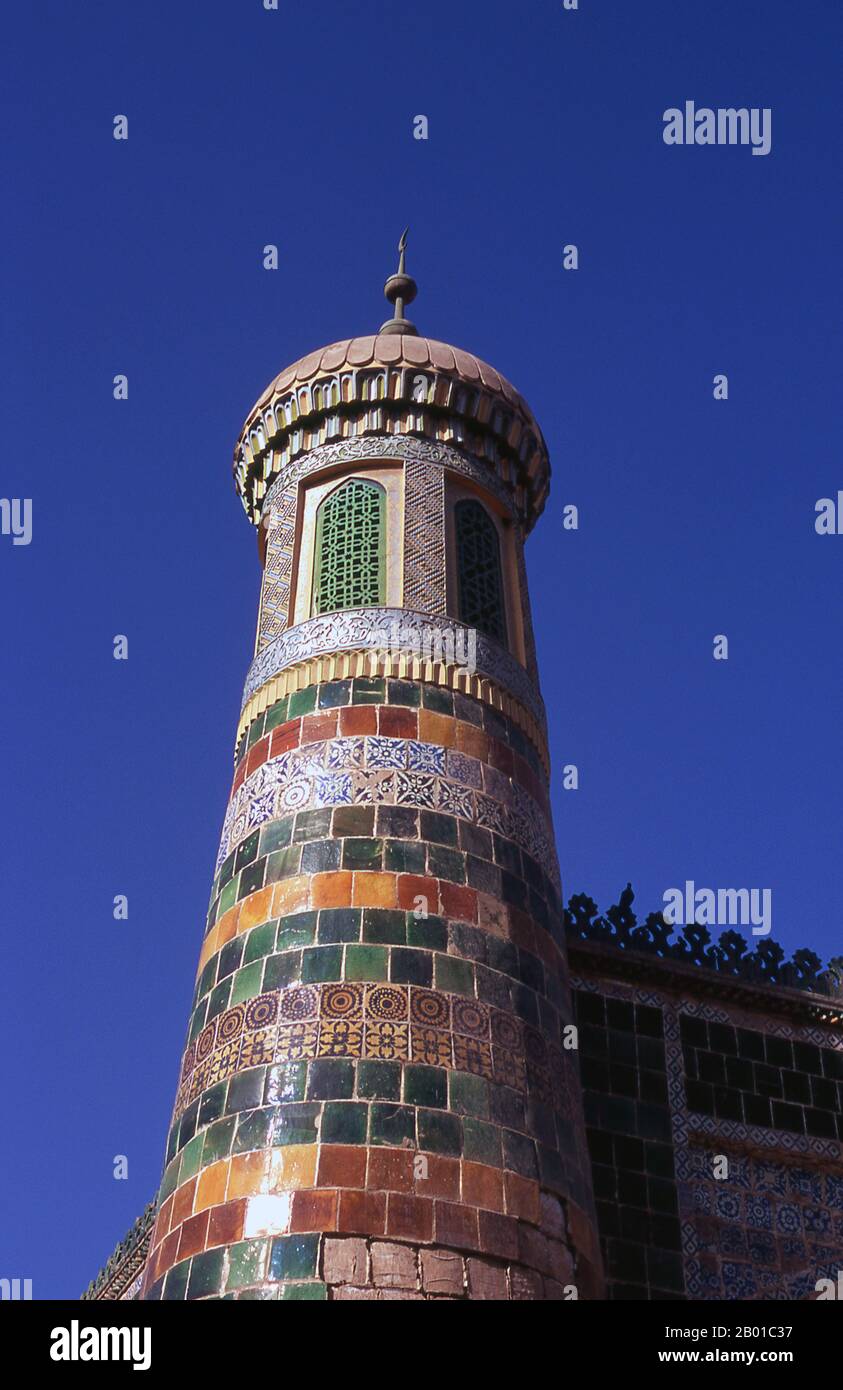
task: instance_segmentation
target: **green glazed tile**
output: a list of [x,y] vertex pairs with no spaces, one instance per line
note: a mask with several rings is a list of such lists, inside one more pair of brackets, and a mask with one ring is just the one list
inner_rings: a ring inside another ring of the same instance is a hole
[[322,1108],[320,1103],[314,1104],[284,1104],[278,1106],[273,1124],[272,1139],[273,1146],[280,1146],[294,1144],[311,1144],[317,1141],[317,1124]]
[[162,1294],[162,1301],[169,1300],[185,1300],[191,1261],[187,1259],[172,1267],[167,1273]]
[[324,1108],[320,1133],[320,1141],[324,1143],[351,1144],[364,1144],[366,1140],[368,1117],[368,1105],[353,1102],[327,1102]]
[[237,1116],[231,1115],[215,1123],[205,1132],[202,1165],[207,1166],[230,1154],[235,1131]]
[[357,945],[350,945],[346,947],[345,966],[345,976],[346,980],[367,981],[382,981],[387,979],[389,956],[388,949],[379,946]]
[[412,1107],[387,1104],[372,1104],[371,1109],[370,1134],[370,1143],[377,1145],[387,1145],[401,1147],[405,1146],[405,1141],[414,1146],[416,1142],[416,1112]]
[[287,847],[291,842],[293,823],[293,816],[273,821],[263,826],[260,833],[259,855],[263,857],[271,854],[276,851]]
[[232,987],[233,976],[229,976],[218,984],[208,997],[207,1012],[207,1020],[209,1021],[228,1008]]
[[447,1155],[460,1156],[463,1148],[462,1122],[459,1117],[443,1111],[431,1110],[418,1110],[418,1140],[420,1149]]
[[211,1296],[219,1292],[221,1287],[225,1247],[204,1252],[193,1257],[188,1284],[187,1298],[192,1299]]
[[292,1283],[281,1285],[280,1301],[326,1301],[328,1294],[327,1285],[316,1281],[307,1283]]
[[276,947],[279,951],[312,944],[315,939],[317,924],[317,914],[314,910],[283,917],[279,921],[278,933]]
[[450,1108],[454,1113],[482,1119],[489,1117],[489,1086],[487,1081],[481,1077],[459,1072],[450,1072],[449,1077],[449,1096]]
[[319,1246],[319,1234],[297,1235],[277,1237],[273,1240],[270,1261],[270,1278],[277,1280],[302,1280],[316,1277]]
[[184,1182],[197,1173],[202,1164],[202,1157],[204,1142],[204,1133],[196,1136],[184,1147],[182,1154],[182,1166],[180,1174],[180,1182]]
[[229,1248],[229,1270],[225,1288],[229,1290],[260,1282],[265,1273],[269,1244],[268,1240],[241,1241]]
[[431,916],[424,918],[416,918],[413,912],[407,912],[407,944],[411,946],[420,947],[436,951],[446,951],[448,942],[447,926],[441,917]]
[[264,968],[263,987],[264,991],[282,988],[299,982],[301,978],[302,962],[302,951],[287,951],[268,957]]
[[238,971],[234,977],[230,1001],[232,1005],[253,997],[261,992],[261,984],[264,968],[263,960],[258,960]]
[[400,1097],[401,1077],[401,1067],[399,1063],[375,1060],[361,1060],[357,1065],[357,1095],[362,1098],[399,1101]]
[[441,1068],[418,1065],[407,1065],[404,1069],[404,1100],[407,1104],[437,1108],[445,1107],[447,1103],[447,1073]]
[[277,931],[277,922],[271,921],[251,931],[247,937],[243,959],[244,965],[260,959],[274,951]]
[[293,693],[289,696],[288,717],[291,720],[314,711],[316,707],[317,687],[311,686]]
[[436,988],[449,992],[458,993],[471,997],[474,993],[474,968],[470,963],[453,956],[438,954],[434,957],[434,976]]
[[404,945],[406,941],[406,917],[403,911],[387,909],[368,908],[363,911],[363,941],[369,943],[378,943],[386,945]]
[[260,715],[251,725],[248,732],[247,747],[251,749],[263,733],[264,729],[265,715]]
[[342,868],[349,870],[381,870],[383,858],[383,841],[378,839],[347,837],[342,840]]
[[343,947],[339,945],[308,948],[302,952],[302,980],[309,983],[323,981],[339,981],[342,977],[342,955]]
[[465,1118],[463,1122],[464,1142],[463,1154],[466,1159],[484,1163],[497,1167],[502,1167],[502,1149],[501,1132],[498,1127],[473,1118]]
[[264,1148],[268,1145],[271,1125],[273,1118],[272,1111],[268,1108],[241,1114],[233,1147],[232,1152],[237,1153],[248,1152]]
[[264,733],[267,733],[276,728],[288,720],[288,709],[289,697],[285,696],[277,702],[266,712],[264,722]]
[[220,895],[219,903],[216,916],[217,920],[237,902],[237,894],[239,879],[239,875],[235,875],[228,883]]

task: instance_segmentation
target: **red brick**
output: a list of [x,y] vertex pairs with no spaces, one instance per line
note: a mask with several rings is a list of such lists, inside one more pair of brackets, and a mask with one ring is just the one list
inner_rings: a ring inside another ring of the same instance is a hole
[[290,1226],[290,1233],[335,1230],[337,1225],[337,1208],[338,1192],[322,1188],[313,1190],[298,1190],[293,1193]]
[[357,1238],[338,1238],[330,1237],[325,1240],[324,1251],[324,1281],[331,1285],[348,1285],[365,1286],[368,1279],[368,1254],[365,1240]]
[[427,1293],[460,1297],[464,1296],[464,1274],[462,1257],[453,1251],[433,1248],[420,1251],[421,1276],[423,1288]]
[[235,772],[230,795],[233,796],[242,784],[245,779],[246,773],[246,758],[244,757],[240,762]]
[[441,915],[475,923],[477,916],[477,895],[475,890],[461,885],[454,884],[445,880],[440,880]]
[[273,758],[282,753],[298,746],[300,741],[301,719],[295,719],[280,726],[273,731],[271,737],[270,754]]
[[377,729],[377,708],[372,705],[353,705],[340,708],[340,733],[344,735],[358,735],[375,734]]
[[187,1220],[181,1228],[181,1236],[178,1248],[178,1259],[182,1260],[205,1249],[209,1220],[209,1211],[206,1210]]
[[505,1266],[496,1264],[482,1258],[470,1257],[467,1261],[467,1269],[469,1293],[473,1299],[499,1301],[508,1301],[508,1290]]
[[338,1231],[365,1234],[381,1234],[385,1233],[386,1211],[386,1193],[343,1190],[339,1195]]
[[372,1274],[373,1283],[380,1288],[416,1289],[418,1284],[415,1254],[410,1247],[388,1242],[374,1241],[371,1248]]
[[243,1198],[211,1208],[207,1242],[207,1248],[236,1242],[242,1239],[247,1200]]
[[380,706],[378,717],[379,732],[382,736],[401,738],[418,739],[418,716],[416,711],[411,709],[391,706]]
[[452,1203],[437,1201],[435,1205],[435,1234],[437,1243],[463,1249],[479,1249],[478,1214],[475,1209]]
[[485,1253],[505,1259],[517,1258],[518,1250],[518,1223],[514,1218],[487,1211],[481,1210],[479,1216],[480,1249]]
[[394,1192],[388,1195],[387,1216],[387,1235],[418,1242],[426,1242],[432,1238],[433,1226],[433,1200]]
[[368,1171],[366,1185],[371,1189],[380,1189],[389,1191],[412,1192],[414,1187],[414,1175],[413,1170],[414,1156],[412,1152],[393,1148],[371,1148],[369,1152]]
[[156,1268],[156,1279],[166,1272],[176,1262],[179,1242],[182,1229],[178,1227],[175,1231],[171,1231],[159,1248],[158,1258]]
[[534,1271],[514,1266],[510,1268],[510,1286],[512,1299],[522,1301],[540,1301],[544,1298],[543,1282],[541,1276]]
[[319,1186],[328,1186],[338,1188],[346,1187],[360,1189],[366,1187],[366,1170],[367,1150],[362,1147],[328,1144],[320,1147],[319,1154],[317,1182]]

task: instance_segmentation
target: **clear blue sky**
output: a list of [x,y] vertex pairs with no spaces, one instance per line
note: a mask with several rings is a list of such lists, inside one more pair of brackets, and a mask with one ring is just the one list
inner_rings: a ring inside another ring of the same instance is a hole
[[[36,1297],[78,1296],[157,1186],[230,769],[240,691],[252,648],[259,580],[256,545],[229,478],[232,448],[245,413],[276,371],[314,347],[376,328],[389,312],[380,294],[402,226],[411,224],[409,266],[421,287],[412,315],[422,332],[472,350],[502,370],[526,396],[544,428],[555,470],[551,498],[527,554],[554,765],[578,764],[581,790],[555,793],[556,827],[566,892],[587,891],[606,907],[631,877],[644,914],[675,884],[773,888],[773,933],[788,947],[840,953],[842,538],[814,535],[814,502],[841,489],[840,64],[843,12],[836,0],[584,0],[570,13],[557,0],[339,4],[286,0],[271,14],[256,0],[89,0],[76,5],[43,0],[7,13],[4,36],[10,74],[3,103],[5,329],[3,496],[33,498],[34,540],[24,548],[0,536],[6,678],[0,691],[2,771],[4,1215],[0,1227],[0,1276],[34,1278]],[[664,146],[661,113],[689,98],[699,105],[772,107],[772,152]],[[561,531],[566,502],[580,507],[579,533]],[[579,245],[580,271],[561,270],[564,244]],[[129,662],[112,660],[113,634],[129,635]],[[280,271],[261,268],[264,244],[278,243]],[[129,895],[129,922],[112,920],[114,894]],[[129,401],[112,400],[114,374],[129,374]],[[728,373],[731,399],[714,402],[712,378]],[[730,637],[729,663],[712,660],[716,633]],[[112,140],[115,114],[129,115],[129,142]],[[129,1156],[129,1181],[112,1180],[113,1155]],[[429,142],[412,140],[412,118],[429,116]]]

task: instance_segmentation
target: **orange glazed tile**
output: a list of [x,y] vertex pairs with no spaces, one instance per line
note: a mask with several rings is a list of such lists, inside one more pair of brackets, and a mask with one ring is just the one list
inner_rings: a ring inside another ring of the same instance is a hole
[[440,880],[440,892],[443,915],[470,922],[476,921],[477,915],[477,895],[476,890],[452,883],[445,880]]
[[181,1229],[181,1235],[178,1248],[178,1259],[182,1260],[197,1253],[205,1248],[209,1219],[209,1211],[204,1211],[186,1221]]
[[321,1146],[318,1161],[318,1185],[328,1187],[348,1187],[361,1189],[366,1186],[366,1171],[367,1151],[364,1147],[330,1144]]
[[203,1209],[220,1204],[225,1198],[230,1166],[230,1160],[224,1158],[208,1167],[199,1175],[194,1203],[194,1207],[197,1212]]
[[169,1230],[171,1222],[171,1215],[174,1197],[174,1194],[171,1193],[164,1202],[159,1212],[152,1242],[153,1246],[159,1243],[165,1237]]
[[458,1159],[431,1154],[423,1154],[427,1167],[427,1178],[416,1178],[416,1191],[421,1195],[449,1199],[459,1200],[460,1192],[460,1163]]
[[207,1240],[207,1248],[220,1245],[235,1243],[243,1237],[244,1223],[247,1204],[243,1198],[210,1208],[210,1216]]
[[299,908],[308,906],[311,880],[306,875],[294,878],[283,880],[276,884],[273,891],[272,916],[277,917],[291,913]]
[[503,1176],[501,1171],[484,1164],[466,1161],[462,1164],[462,1195],[464,1203],[502,1213],[504,1209]]
[[392,874],[362,871],[354,873],[353,900],[354,906],[393,908],[397,906],[397,896],[396,875]]
[[351,902],[353,876],[351,871],[337,871],[335,872],[315,875],[312,880],[312,902],[314,908],[348,906]]
[[457,725],[457,741],[456,745],[459,750],[485,761],[488,761],[489,743],[489,738],[484,732],[469,724],[459,721]]
[[229,1199],[244,1196],[250,1196],[265,1189],[269,1160],[269,1152],[258,1151],[252,1153],[237,1155],[230,1160],[230,1171],[227,1192]]
[[268,1191],[275,1192],[310,1187],[315,1184],[317,1163],[317,1145],[291,1145],[274,1148],[270,1153]]
[[185,1221],[192,1213],[197,1180],[195,1177],[176,1190],[172,1209],[171,1226],[175,1227]]
[[371,1189],[379,1189],[391,1191],[412,1192],[414,1184],[413,1153],[395,1148],[371,1148],[369,1152],[368,1170],[366,1184]]
[[338,712],[335,710],[322,713],[308,715],[302,722],[301,740],[302,744],[310,743],[335,737],[337,732]]
[[301,720],[296,719],[282,725],[273,732],[271,737],[270,756],[274,757],[299,745]]
[[540,1210],[540,1196],[538,1182],[507,1171],[504,1176],[504,1185],[506,1213],[534,1223],[538,1223]]
[[386,1194],[378,1192],[361,1192],[350,1190],[340,1191],[337,1230],[346,1233],[359,1233],[367,1235],[376,1235],[385,1233],[386,1213]]
[[398,877],[397,890],[397,902],[399,907],[408,910],[413,910],[416,905],[415,900],[420,897],[426,898],[427,904],[427,910],[429,914],[439,914],[439,893],[437,880],[421,876],[403,874]]
[[438,714],[422,708],[419,712],[419,739],[446,747],[453,747],[456,743],[456,737],[457,721],[448,716]]
[[292,1213],[289,1228],[291,1233],[319,1231],[334,1231],[337,1227],[338,1193],[329,1189],[317,1189],[309,1191],[296,1191],[293,1195]]
[[272,916],[273,887],[269,886],[247,896],[239,905],[239,918],[237,924],[237,935],[249,930],[253,927],[269,921]]
[[340,712],[340,732],[344,735],[358,734],[363,735],[376,733],[377,727],[377,708],[372,705],[344,706]]

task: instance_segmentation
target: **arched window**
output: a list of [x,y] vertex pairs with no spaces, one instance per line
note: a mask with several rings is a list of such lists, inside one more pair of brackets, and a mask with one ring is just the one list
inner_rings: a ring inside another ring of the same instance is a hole
[[315,615],[356,607],[375,606],[384,603],[385,545],[385,491],[378,483],[362,479],[350,479],[327,496],[319,507],[316,520],[315,565],[312,611]]
[[456,503],[455,517],[459,619],[504,644],[507,640],[499,541],[494,522],[481,504],[473,500],[462,500]]

